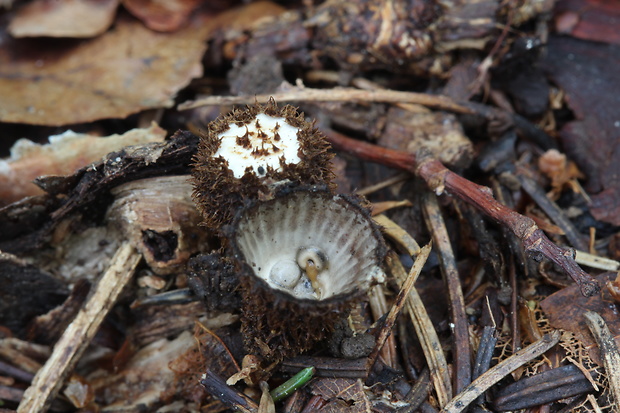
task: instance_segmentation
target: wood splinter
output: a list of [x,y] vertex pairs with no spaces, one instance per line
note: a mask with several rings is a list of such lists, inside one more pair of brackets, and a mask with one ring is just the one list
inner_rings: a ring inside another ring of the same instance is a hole
[[132,245],[127,243],[120,247],[112,259],[110,266],[101,279],[83,307],[55,345],[52,354],[34,378],[31,385],[25,392],[22,400],[17,410],[18,413],[30,413],[43,412],[47,410],[62,386],[66,377],[70,374],[79,359],[94,337],[105,317],[114,305],[118,297],[133,275],[135,269],[141,258]]

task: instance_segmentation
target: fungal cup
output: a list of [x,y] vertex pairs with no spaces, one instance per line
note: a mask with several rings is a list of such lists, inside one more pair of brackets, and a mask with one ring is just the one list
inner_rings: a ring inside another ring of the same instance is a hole
[[295,189],[278,195],[272,200],[258,203],[242,211],[235,220],[230,240],[238,265],[242,272],[243,298],[243,327],[247,346],[270,358],[297,353],[308,349],[318,340],[325,337],[337,320],[345,316],[352,305],[364,296],[372,285],[383,281],[384,275],[381,265],[385,254],[385,246],[379,230],[367,213],[355,199],[316,189]]

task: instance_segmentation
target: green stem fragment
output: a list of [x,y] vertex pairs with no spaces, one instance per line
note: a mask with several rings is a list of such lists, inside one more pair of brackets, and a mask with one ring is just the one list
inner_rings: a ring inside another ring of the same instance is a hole
[[302,370],[284,383],[276,388],[269,393],[273,399],[275,403],[289,396],[304,385],[311,379],[315,372],[315,367],[307,367]]

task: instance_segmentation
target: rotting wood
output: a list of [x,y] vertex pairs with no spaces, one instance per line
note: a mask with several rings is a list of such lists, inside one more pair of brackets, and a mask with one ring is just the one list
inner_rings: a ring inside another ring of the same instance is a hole
[[82,354],[89,345],[98,330],[101,323],[115,303],[118,297],[133,275],[135,269],[141,258],[132,245],[127,243],[120,247],[112,259],[110,266],[100,280],[90,297],[54,347],[52,354],[45,364],[37,373],[31,385],[26,391],[17,411],[19,413],[34,413],[46,411],[62,386],[66,377],[72,370]]

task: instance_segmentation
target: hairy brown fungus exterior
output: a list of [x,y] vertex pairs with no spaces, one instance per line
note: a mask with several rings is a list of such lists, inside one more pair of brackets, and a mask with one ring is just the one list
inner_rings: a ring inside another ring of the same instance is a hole
[[238,109],[210,123],[206,132],[201,137],[194,161],[193,176],[194,198],[207,227],[217,229],[231,221],[236,209],[247,199],[269,199],[279,183],[294,183],[331,185],[332,179],[330,160],[333,156],[329,151],[329,145],[325,137],[292,106],[279,107],[271,100],[265,105],[257,104],[242,110]]
[[273,200],[256,203],[239,212],[229,232],[230,244],[240,273],[243,300],[242,311],[242,331],[248,351],[276,360],[306,351],[333,330],[334,325],[346,315],[353,304],[364,297],[372,285],[382,281],[385,276],[381,267],[386,249],[381,233],[364,208],[353,198],[332,194],[328,191],[314,188],[299,188],[278,193]]

